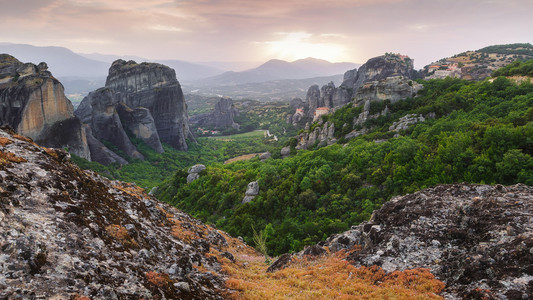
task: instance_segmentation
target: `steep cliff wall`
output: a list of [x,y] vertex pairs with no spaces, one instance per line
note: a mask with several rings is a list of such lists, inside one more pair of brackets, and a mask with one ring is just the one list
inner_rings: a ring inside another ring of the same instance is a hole
[[234,121],[234,117],[238,116],[239,112],[235,107],[231,98],[222,97],[217,103],[213,112],[194,116],[189,119],[190,123],[199,126],[205,126],[214,129],[220,129],[233,128],[237,129],[241,126]]
[[160,140],[179,150],[187,150],[187,146],[186,139],[189,133],[189,125],[188,121],[187,108],[181,87],[178,81],[174,70],[164,65],[152,63],[144,63],[138,64],[133,61],[116,60],[111,67],[106,82],[106,87],[116,91],[118,99],[132,109],[142,107],[148,109],[155,123]]
[[67,148],[76,155],[89,159],[89,151],[85,133],[78,119],[74,116],[72,103],[65,97],[63,85],[47,70],[47,66],[44,62],[37,66],[30,63],[23,64],[11,56],[4,54],[0,56],[0,123],[12,126],[19,133],[27,136],[39,143],[48,147]]
[[144,157],[129,140],[126,130],[137,138],[141,139],[158,153],[163,153],[162,141],[179,150],[187,150],[186,138],[189,134],[189,127],[186,103],[179,83],[176,78],[174,70],[164,65],[152,63],[144,63],[138,64],[132,61],[117,60],[111,65],[105,87],[90,93],[81,103],[75,113],[82,121],[90,127],[94,138],[90,138],[91,143],[91,149],[97,149],[98,153],[91,152],[94,160],[107,164],[115,161],[120,162],[101,142],[110,142],[130,157],[143,159]]

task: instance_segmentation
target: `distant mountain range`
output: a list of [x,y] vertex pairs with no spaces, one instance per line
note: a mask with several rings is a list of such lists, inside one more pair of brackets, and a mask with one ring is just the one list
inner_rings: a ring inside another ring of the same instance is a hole
[[277,80],[294,79],[304,79],[318,77],[330,76],[342,74],[348,70],[358,67],[360,65],[353,63],[333,63],[323,60],[312,58],[307,58],[291,62],[275,59],[270,60],[256,68],[240,72],[234,72],[232,71],[208,78],[199,80],[192,83],[195,86],[228,86],[252,83],[258,83]]

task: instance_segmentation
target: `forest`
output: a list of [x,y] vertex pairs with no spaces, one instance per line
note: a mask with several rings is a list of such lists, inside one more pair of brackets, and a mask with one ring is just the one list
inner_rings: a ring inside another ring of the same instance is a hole
[[[274,157],[263,162],[258,159],[227,164],[211,163],[196,181],[186,184],[187,168],[183,167],[159,187],[157,197],[235,236],[242,236],[246,242],[252,244],[255,229],[265,236],[268,253],[272,255],[301,250],[303,246],[313,244],[368,219],[374,210],[396,195],[401,195],[439,184],[462,182],[496,184],[533,183],[533,84],[526,82],[518,84],[504,76],[477,82],[448,78],[420,82],[426,86],[418,96],[394,103],[372,103],[370,111],[379,111],[386,105],[390,110],[390,114],[369,120],[361,126],[369,129],[369,133],[347,141],[342,136],[352,128],[353,119],[361,112],[360,108],[347,106],[322,119],[335,123],[339,143],[318,149],[295,151],[295,139],[286,142],[293,150],[289,158],[281,159]],[[426,121],[413,125],[395,137],[396,133],[389,131],[389,126],[407,113],[426,116]],[[259,181],[260,194],[249,203],[242,204],[247,185],[250,181]]]

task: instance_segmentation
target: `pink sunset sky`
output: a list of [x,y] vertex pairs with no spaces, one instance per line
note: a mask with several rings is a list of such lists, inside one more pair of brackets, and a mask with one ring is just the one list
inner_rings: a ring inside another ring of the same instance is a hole
[[264,61],[274,58],[289,60],[314,57],[336,62],[345,61],[363,63],[369,58],[388,52],[397,52],[411,56],[419,67],[444,57],[468,50],[473,50],[494,44],[533,42],[533,0],[336,0],[271,0],[267,1],[245,0],[73,0],[0,0],[0,42],[22,43],[40,46],[63,46],[76,52],[140,56],[152,59],[174,59],[190,61]]

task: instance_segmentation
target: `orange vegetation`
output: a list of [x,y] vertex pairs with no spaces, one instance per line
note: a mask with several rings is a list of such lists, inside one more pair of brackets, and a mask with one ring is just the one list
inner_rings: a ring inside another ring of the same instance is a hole
[[0,146],[4,147],[9,144],[13,143],[14,142],[9,139],[4,137],[0,137]]
[[364,267],[356,268],[343,259],[346,253],[331,255],[318,258],[311,258],[295,259],[288,268],[272,273],[267,273],[263,257],[237,256],[237,264],[224,264],[224,270],[231,277],[226,281],[227,287],[236,291],[228,296],[234,299],[442,299],[438,294],[444,289],[444,284],[436,279],[427,269],[417,269],[387,274],[379,267]]
[[142,196],[146,194],[145,193],[144,189],[134,184],[127,183],[123,182],[113,182],[113,187],[119,190],[137,198],[142,198]]
[[146,278],[147,278],[148,282],[160,288],[166,287],[167,286],[172,283],[172,280],[170,279],[168,274],[154,272],[150,271],[145,274]]
[[21,162],[26,162],[27,160],[14,154],[10,152],[8,152],[0,151],[0,166],[7,165],[8,165],[12,162],[18,163]]
[[35,145],[35,144],[31,138],[21,135],[17,134],[13,134],[12,136],[17,139],[22,140],[20,141],[25,141],[34,145]]
[[120,225],[118,225],[112,224],[114,225],[110,225],[105,228],[108,234],[115,239],[121,242],[123,245],[132,247],[137,247],[138,245],[136,241],[130,236],[126,228]]

